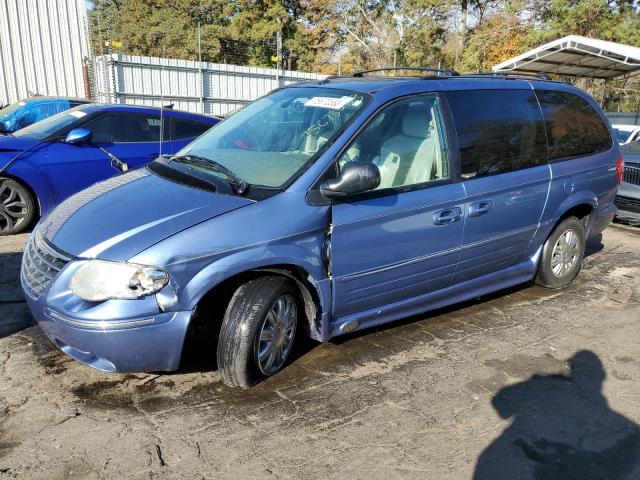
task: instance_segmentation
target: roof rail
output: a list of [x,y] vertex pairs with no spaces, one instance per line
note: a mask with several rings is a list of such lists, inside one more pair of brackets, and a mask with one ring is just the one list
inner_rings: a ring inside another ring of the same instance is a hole
[[464,74],[461,76],[468,77],[495,77],[493,78],[509,77],[517,79],[531,79],[548,80],[552,80],[549,76],[545,74],[528,74],[506,71],[492,71],[490,72],[480,72],[476,73]]
[[405,70],[415,71],[430,72],[438,74],[438,76],[457,76],[461,75],[456,71],[451,69],[443,69],[428,67],[387,67],[383,68],[359,71],[352,74],[353,77],[363,77],[364,74],[380,72],[391,71],[407,71]]

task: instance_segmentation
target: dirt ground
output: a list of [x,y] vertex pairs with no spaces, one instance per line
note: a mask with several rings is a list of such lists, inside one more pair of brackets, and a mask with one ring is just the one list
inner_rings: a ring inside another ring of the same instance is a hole
[[107,375],[77,363],[55,349],[32,323],[18,286],[19,259],[26,236],[0,239],[0,478],[240,478],[405,479],[640,479],[640,234],[632,229],[608,228],[601,241],[592,242],[581,274],[569,288],[556,292],[529,285],[321,345],[308,343],[301,346],[293,362],[282,372],[251,390],[231,389],[221,384],[218,373],[208,368],[171,374]]

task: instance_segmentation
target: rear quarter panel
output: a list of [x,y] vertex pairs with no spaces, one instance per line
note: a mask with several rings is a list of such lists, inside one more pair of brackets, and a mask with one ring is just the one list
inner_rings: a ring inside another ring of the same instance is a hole
[[[581,90],[565,84],[559,83],[552,85],[552,89],[563,91],[579,96],[588,102],[600,116],[607,127],[611,137],[611,147],[607,151],[579,157],[555,160],[550,163],[551,175],[550,189],[546,206],[541,219],[541,226],[538,234],[545,239],[562,216],[573,207],[584,204],[593,207],[593,212],[589,228],[593,227],[594,223],[597,219],[610,215],[615,210],[614,201],[618,188],[616,173],[616,162],[620,155],[619,147],[609,121],[593,98]],[[550,89],[549,82],[532,82],[534,89]]]

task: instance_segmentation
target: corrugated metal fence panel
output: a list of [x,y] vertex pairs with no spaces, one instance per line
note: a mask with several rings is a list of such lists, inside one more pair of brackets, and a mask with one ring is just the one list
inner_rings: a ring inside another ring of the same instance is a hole
[[95,63],[96,90],[99,101],[113,101],[125,103],[159,106],[173,103],[176,109],[218,115],[225,114],[267,93],[277,87],[299,81],[324,79],[325,75],[284,70],[278,77],[275,69],[220,64],[182,60],[114,54],[96,57]]
[[623,112],[607,112],[606,115],[609,119],[612,124],[640,125],[640,114],[633,112],[629,113]]
[[0,0],[0,104],[14,102],[31,94],[54,95],[81,97],[86,97],[83,73],[83,59],[88,56],[87,24],[85,0]]

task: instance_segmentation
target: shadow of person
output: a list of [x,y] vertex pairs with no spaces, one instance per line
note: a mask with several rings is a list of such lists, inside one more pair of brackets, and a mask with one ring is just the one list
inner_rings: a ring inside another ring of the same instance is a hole
[[610,409],[601,389],[606,375],[599,358],[591,351],[580,351],[570,359],[571,375],[534,375],[526,381],[503,388],[492,399],[493,406],[503,419],[513,418],[512,424],[482,452],[478,460],[474,476],[474,480],[518,480],[522,479],[549,480],[613,480],[640,479],[640,429],[637,424]]

